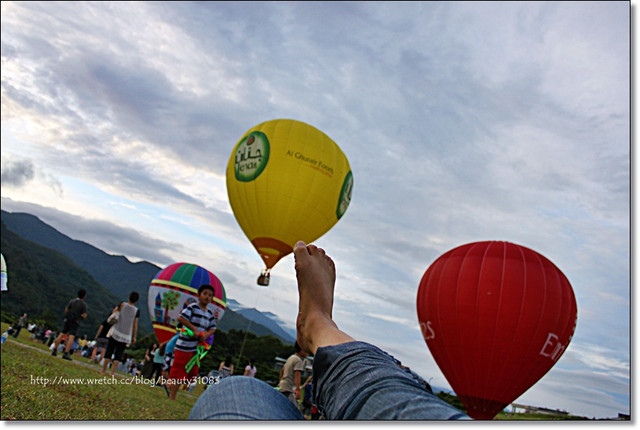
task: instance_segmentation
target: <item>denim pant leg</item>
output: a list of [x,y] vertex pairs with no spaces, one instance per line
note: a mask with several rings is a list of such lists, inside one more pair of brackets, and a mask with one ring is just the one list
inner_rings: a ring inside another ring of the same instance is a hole
[[425,388],[424,381],[416,374],[400,366],[400,362],[375,346],[362,342],[350,342],[338,345],[319,348],[316,353],[313,366],[313,386],[315,402],[326,419],[333,420],[347,419],[358,420],[435,420],[470,419],[465,414],[432,394]]
[[193,420],[266,420],[270,421],[291,420],[303,420],[304,418],[301,413],[294,404],[278,391],[264,382],[255,378],[240,376],[232,376],[223,379],[219,382],[208,387],[198,399],[190,412],[188,419]]

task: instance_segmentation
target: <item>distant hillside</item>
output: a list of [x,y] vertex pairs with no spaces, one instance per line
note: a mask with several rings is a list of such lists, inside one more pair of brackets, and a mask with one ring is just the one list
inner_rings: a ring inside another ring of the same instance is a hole
[[110,255],[87,243],[72,239],[46,224],[36,217],[25,213],[10,213],[2,211],[2,221],[9,229],[25,239],[59,252],[69,258],[78,266],[85,270],[117,297],[117,302],[126,300],[132,291],[137,291],[140,295],[138,306],[141,310],[139,325],[139,331],[141,335],[152,333],[152,325],[147,309],[147,294],[149,283],[161,268],[148,262],[132,263],[123,256],[116,256]]
[[243,332],[248,330],[258,336],[264,336],[269,335],[278,338],[285,344],[294,344],[295,339],[292,340],[289,336],[283,335],[279,332],[275,332],[271,329],[262,324],[251,321],[251,322],[244,316],[234,311],[228,307],[223,317],[218,325],[218,329],[222,331],[228,332],[232,330],[238,330]]
[[[288,332],[284,329],[276,322],[277,316],[271,313],[262,312],[254,308],[236,308],[236,313],[241,315],[254,323],[251,324],[259,323],[263,325],[269,329],[279,337],[287,340],[291,343],[295,343],[295,330],[291,330]],[[239,307],[239,303],[229,299],[230,304],[235,302]]]
[[[113,256],[87,243],[72,239],[43,222],[38,218],[32,215],[24,213],[12,213],[1,211],[2,221],[6,228],[23,238],[61,253],[87,272],[100,284],[117,297],[116,302],[126,300],[131,291],[136,291],[140,294],[139,307],[141,311],[139,330],[141,336],[151,333],[153,329],[147,309],[148,286],[153,278],[161,268],[148,262],[131,263],[125,256]],[[221,331],[229,331],[233,329],[244,331],[249,327],[249,331],[259,336],[270,335],[277,337],[286,343],[293,343],[292,337],[277,329],[277,324],[271,322],[267,328],[263,325],[266,321],[259,314],[251,314],[260,320],[249,325],[249,320],[244,316],[237,314],[228,307],[218,326]],[[7,259],[3,244],[2,251]]]
[[2,222],[0,236],[2,253],[6,260],[9,279],[7,291],[2,292],[1,308],[3,317],[16,316],[26,312],[30,320],[41,319],[51,322],[61,328],[64,315],[64,309],[69,301],[77,296],[77,291],[83,287],[87,292],[86,302],[89,308],[87,319],[83,321],[78,334],[93,338],[102,320],[118,302],[118,298],[100,284],[88,273],[62,254],[24,239],[7,229]]

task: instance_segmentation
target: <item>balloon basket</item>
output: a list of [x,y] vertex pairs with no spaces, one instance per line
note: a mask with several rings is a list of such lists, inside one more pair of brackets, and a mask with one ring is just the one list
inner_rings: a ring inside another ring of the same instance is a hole
[[271,271],[267,270],[261,273],[257,280],[257,284],[261,286],[268,286],[270,281],[270,272]]

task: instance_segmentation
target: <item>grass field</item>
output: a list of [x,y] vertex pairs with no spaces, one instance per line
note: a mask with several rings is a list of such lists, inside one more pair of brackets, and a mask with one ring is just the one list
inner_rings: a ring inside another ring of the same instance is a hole
[[[203,388],[200,384],[193,393],[179,392],[176,402],[169,400],[164,389],[143,384],[140,379],[132,379],[131,375],[122,375],[113,379],[99,373],[100,368],[79,355],[74,355],[72,362],[51,356],[46,346],[29,338],[30,332],[22,330],[16,342],[9,340],[2,345],[1,360],[1,420],[160,420],[165,421],[186,420],[192,407]],[[3,324],[2,331],[6,330],[7,325]]]

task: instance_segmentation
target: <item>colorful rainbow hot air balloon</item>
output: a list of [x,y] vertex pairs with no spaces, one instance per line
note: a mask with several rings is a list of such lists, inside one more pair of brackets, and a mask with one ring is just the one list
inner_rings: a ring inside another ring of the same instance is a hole
[[306,123],[289,119],[277,119],[262,123],[248,130],[236,144],[228,163],[226,177],[227,189],[231,207],[238,223],[265,263],[266,268],[258,282],[261,285],[267,285],[271,268],[282,258],[292,252],[293,247],[298,240],[313,242],[333,227],[346,211],[350,202],[353,185],[353,178],[347,158],[337,144],[321,131]]
[[154,330],[160,344],[170,340],[177,331],[177,320],[181,312],[185,307],[198,300],[198,289],[201,285],[210,284],[214,289],[213,301],[208,306],[219,321],[222,317],[226,308],[227,302],[225,290],[219,279],[212,273],[198,265],[186,263],[175,263],[159,271],[150,284],[148,295],[148,307]]
[[567,348],[576,327],[577,309],[574,293],[565,275],[549,260],[533,250],[508,242],[488,241],[467,244],[446,252],[428,268],[420,282],[417,298],[417,313],[424,338],[436,362],[473,419],[491,419],[506,406],[511,403],[547,373]]

